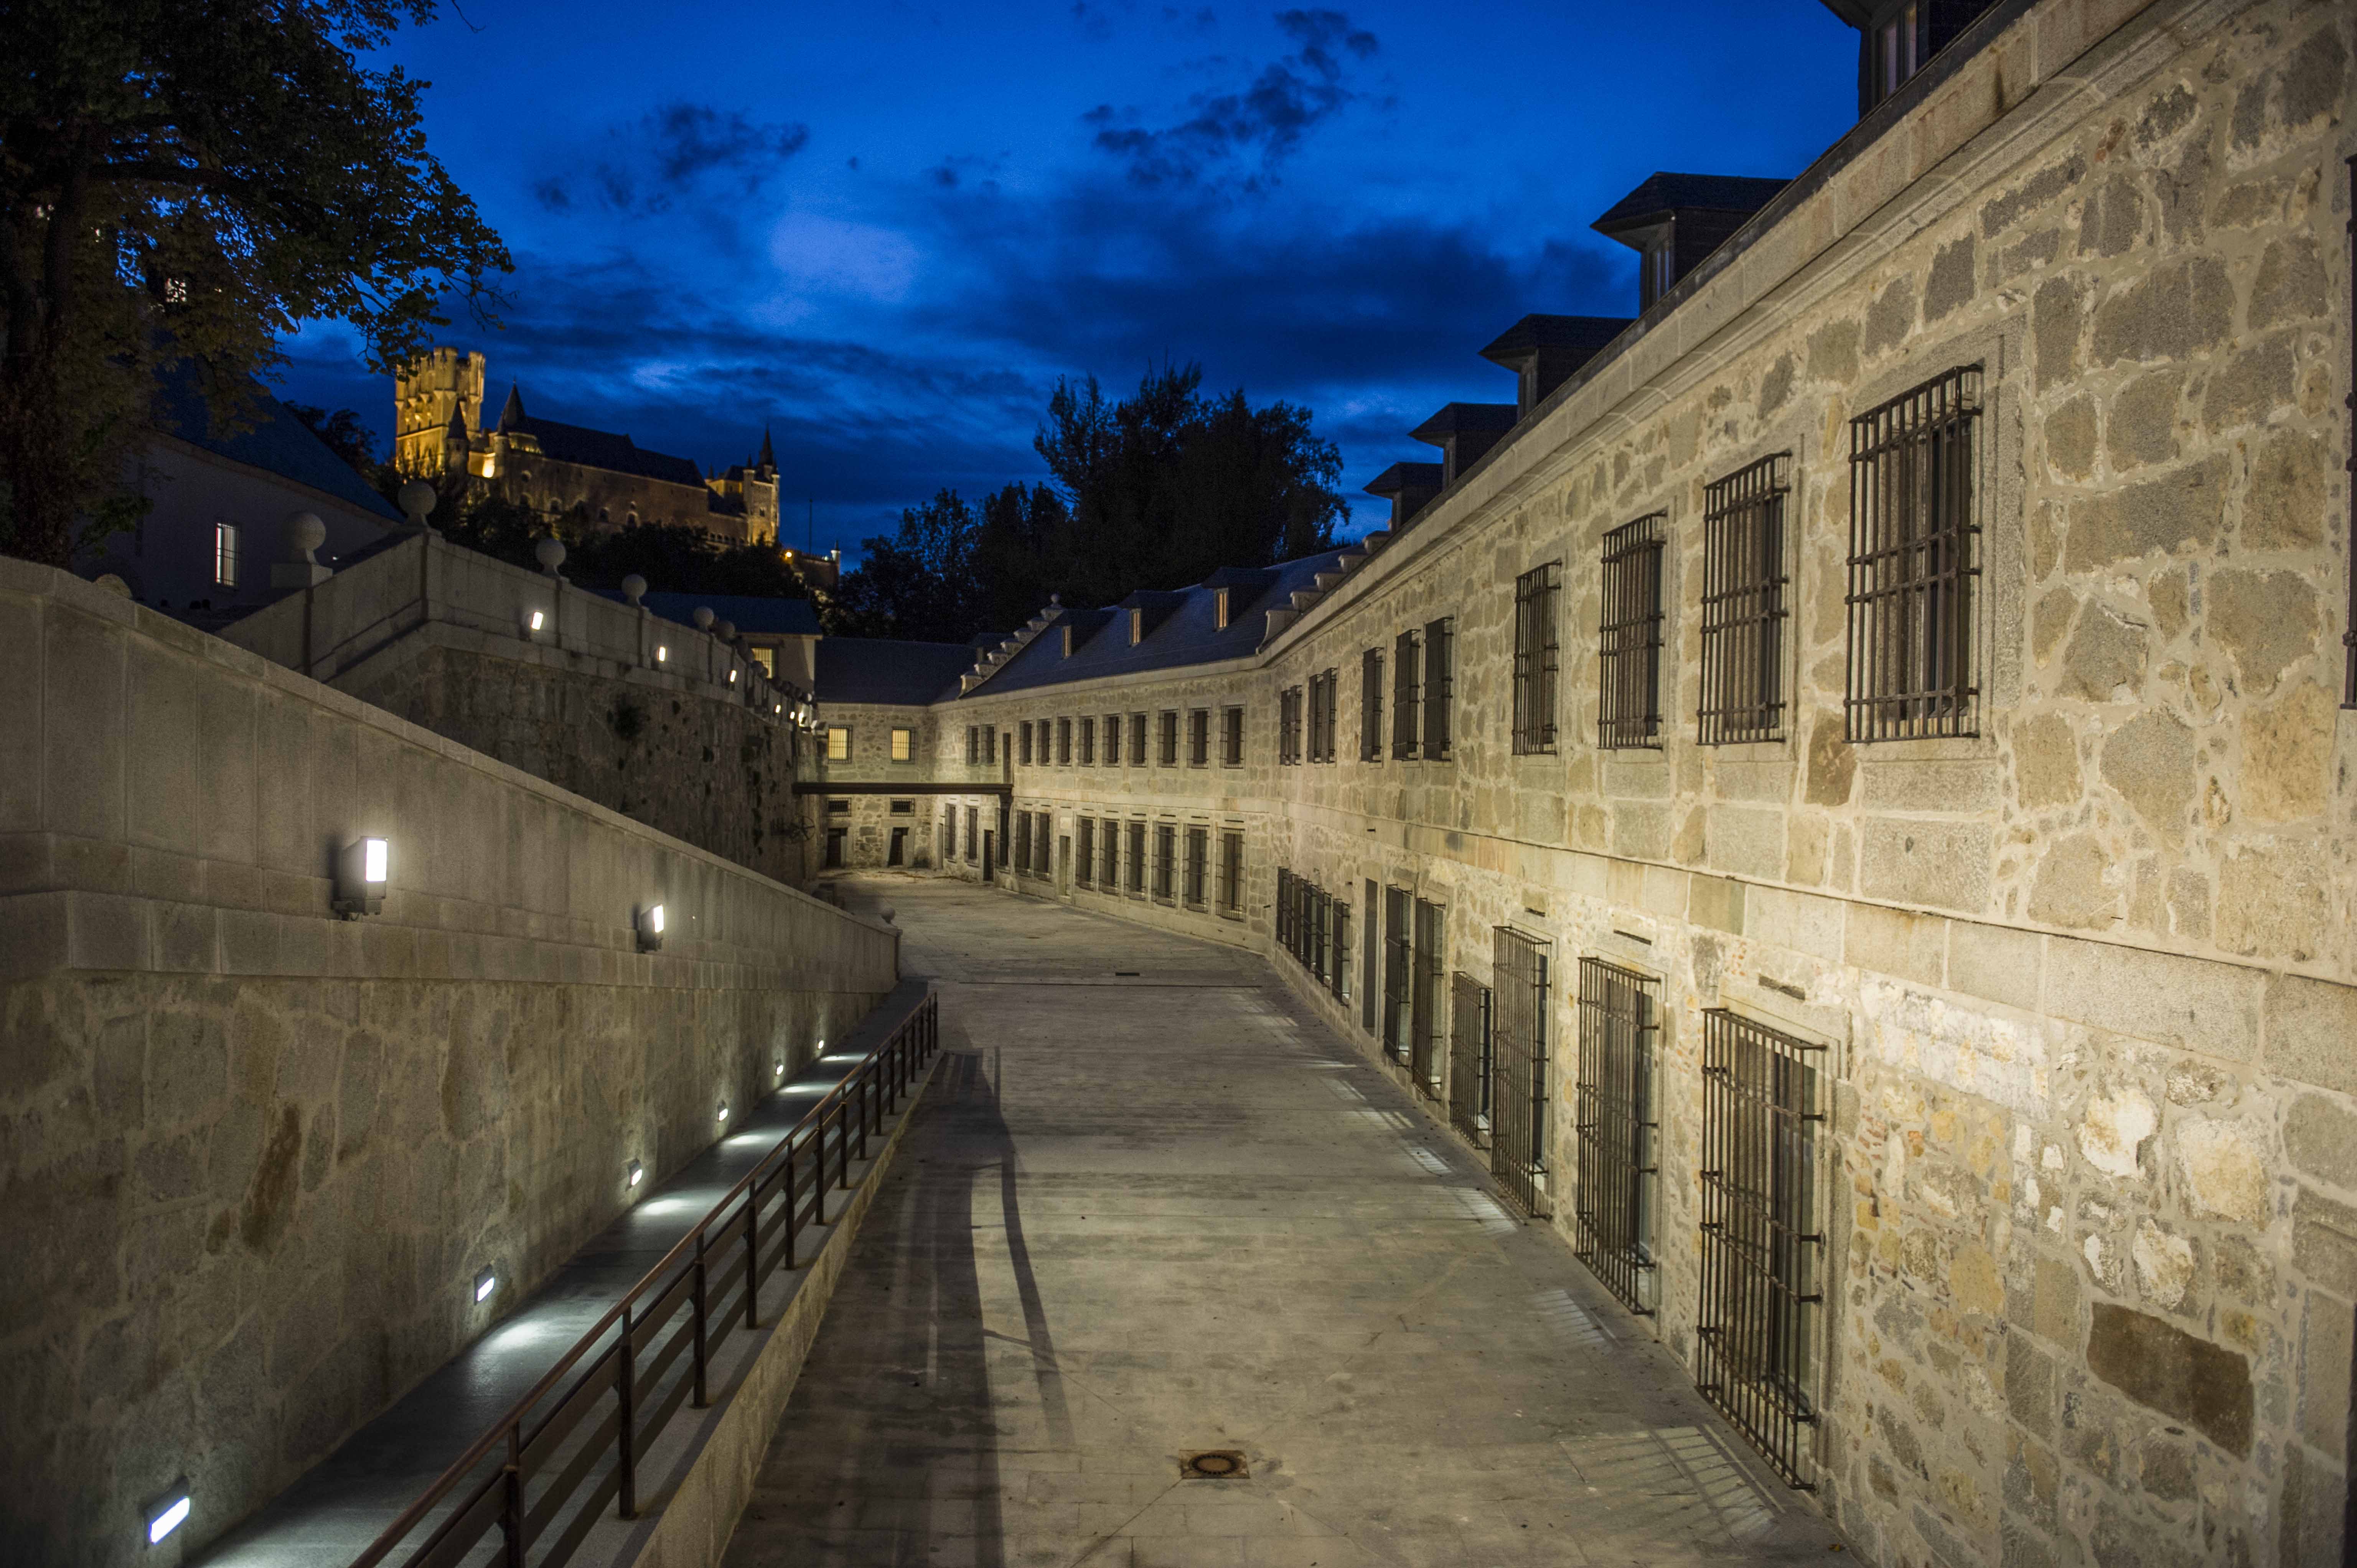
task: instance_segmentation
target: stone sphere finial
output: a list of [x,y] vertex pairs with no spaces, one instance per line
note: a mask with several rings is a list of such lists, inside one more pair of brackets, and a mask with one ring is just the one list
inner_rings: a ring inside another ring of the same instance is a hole
[[426,518],[435,509],[438,501],[438,497],[433,486],[424,478],[413,478],[402,486],[397,493],[398,504],[414,528],[425,529],[428,527]]
[[306,510],[298,510],[289,514],[283,524],[283,538],[287,561],[293,564],[316,564],[315,552],[327,541],[327,527],[316,513]]
[[880,919],[888,925],[895,922],[897,911],[893,906],[887,905],[882,907],[879,911]]
[[1060,607],[1060,593],[1052,593],[1050,596],[1050,603],[1051,607]]
[[563,542],[553,535],[542,537],[535,544],[534,554],[544,573],[551,575],[557,575],[559,568],[566,557],[566,549]]
[[715,612],[706,607],[698,607],[694,611],[691,618],[694,625],[699,631],[708,631],[712,627],[716,618]]
[[726,618],[716,620],[712,629],[715,635],[725,642],[732,643],[736,639],[737,632],[733,623]]
[[634,573],[625,576],[620,585],[626,601],[632,606],[638,606],[648,589],[648,582],[642,575]]

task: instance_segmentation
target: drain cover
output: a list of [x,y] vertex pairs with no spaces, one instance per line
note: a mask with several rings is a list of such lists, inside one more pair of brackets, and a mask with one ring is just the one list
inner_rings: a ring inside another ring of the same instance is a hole
[[1118,971],[1114,972],[1115,977],[1141,977],[1141,972],[1130,971]]
[[1244,1456],[1240,1451],[1205,1451],[1186,1455],[1181,1462],[1182,1477],[1214,1479],[1246,1478],[1248,1474]]

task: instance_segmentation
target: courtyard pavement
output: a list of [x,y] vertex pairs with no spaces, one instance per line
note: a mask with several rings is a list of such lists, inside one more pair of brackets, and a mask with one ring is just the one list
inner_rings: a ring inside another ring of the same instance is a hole
[[[853,908],[891,905],[905,933],[903,972],[941,981],[944,1060],[862,1230],[725,1563],[731,1568],[847,1563],[1114,1568],[1781,1563],[1839,1561],[1840,1537],[1769,1473],[1694,1391],[1686,1376],[1546,1229],[1520,1224],[1494,1194],[1480,1160],[1414,1105],[1356,1046],[1311,1018],[1258,957],[957,882],[877,875],[844,885]],[[1181,1479],[1181,1457],[1207,1449],[1242,1452],[1243,1478]]]

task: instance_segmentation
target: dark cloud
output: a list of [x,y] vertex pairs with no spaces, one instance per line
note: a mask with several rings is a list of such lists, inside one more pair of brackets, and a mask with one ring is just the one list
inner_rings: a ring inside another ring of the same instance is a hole
[[656,214],[669,211],[680,196],[730,176],[748,195],[809,142],[809,127],[798,123],[757,124],[741,112],[676,100],[607,134],[610,156],[539,179],[531,186],[534,198],[550,212],[568,212],[585,195],[615,210]]
[[1275,169],[1316,126],[1361,97],[1346,80],[1350,64],[1373,57],[1380,46],[1373,33],[1352,26],[1343,11],[1296,9],[1277,14],[1277,27],[1295,45],[1294,51],[1263,67],[1245,85],[1230,91],[1199,92],[1189,99],[1189,117],[1170,125],[1153,129],[1135,124],[1137,113],[1102,104],[1082,116],[1096,148],[1123,161],[1131,183],[1149,187],[1194,185],[1216,170],[1254,165],[1241,183],[1249,191],[1273,181]]

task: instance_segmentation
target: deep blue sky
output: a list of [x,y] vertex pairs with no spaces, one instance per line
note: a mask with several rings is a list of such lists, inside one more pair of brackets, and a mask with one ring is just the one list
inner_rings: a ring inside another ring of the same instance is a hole
[[[1448,400],[1512,401],[1512,381],[1476,350],[1526,311],[1632,315],[1635,258],[1586,225],[1653,170],[1792,176],[1854,120],[1856,37],[1815,0],[1353,5],[1339,10],[1114,0],[767,6],[471,0],[388,52],[425,79],[429,144],[508,242],[517,263],[499,331],[456,320],[442,340],[489,354],[493,405],[515,378],[535,413],[611,429],[709,466],[742,459],[770,423],[791,496],[815,500],[817,543],[852,547],[944,484],[970,496],[1044,473],[1029,441],[1057,376],[1094,374],[1121,392],[1162,357],[1202,363],[1208,387],[1306,403],[1341,449],[1361,528],[1383,512],[1357,489],[1391,461],[1435,456],[1405,434]],[[357,411],[389,446],[391,381],[364,374],[347,333],[323,327],[296,341],[284,395]]]

